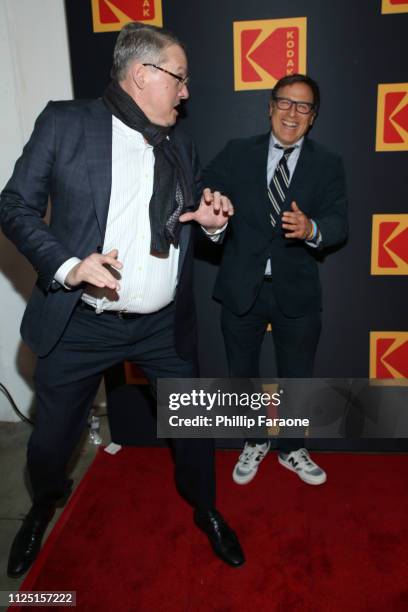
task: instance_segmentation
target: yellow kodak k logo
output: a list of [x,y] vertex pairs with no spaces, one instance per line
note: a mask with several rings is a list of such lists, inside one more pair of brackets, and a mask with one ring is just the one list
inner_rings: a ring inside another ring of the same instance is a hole
[[408,0],[382,0],[382,14],[397,13],[403,13],[408,12]]
[[306,72],[306,38],[307,18],[302,18],[267,20],[244,21],[234,22],[233,26],[234,38],[234,64],[235,90],[271,89],[280,78],[286,75]]
[[371,275],[408,275],[408,214],[376,214],[373,215],[372,238],[371,263]]
[[162,9],[161,0],[91,0],[92,4],[93,26],[94,32],[118,31],[127,23],[133,21],[141,22],[162,27]]
[[379,379],[401,378],[408,379],[408,332],[370,332],[370,378]]
[[408,151],[408,83],[398,83],[396,84],[378,84],[377,120],[376,145],[376,151]]

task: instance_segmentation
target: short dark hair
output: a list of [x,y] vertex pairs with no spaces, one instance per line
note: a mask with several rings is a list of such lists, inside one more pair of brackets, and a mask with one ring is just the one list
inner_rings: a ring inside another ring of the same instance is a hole
[[274,100],[278,96],[279,90],[286,86],[292,85],[298,83],[304,83],[312,90],[314,109],[315,113],[317,113],[320,105],[320,90],[318,85],[316,81],[310,77],[306,75],[295,73],[297,74],[289,75],[285,76],[278,80],[271,92],[271,100]]
[[184,49],[183,45],[174,34],[167,30],[157,27],[134,22],[130,22],[123,27],[118,36],[115,46],[113,56],[113,63],[111,71],[111,78],[117,81],[123,80],[126,76],[131,61],[138,60],[142,63],[149,62],[157,64],[162,60],[165,50],[172,45],[178,45]]

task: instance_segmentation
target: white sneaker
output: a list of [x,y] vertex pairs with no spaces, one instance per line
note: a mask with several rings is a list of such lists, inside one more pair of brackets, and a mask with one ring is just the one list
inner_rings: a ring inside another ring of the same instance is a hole
[[269,451],[270,445],[270,440],[262,444],[250,444],[246,442],[243,450],[234,468],[232,475],[234,481],[238,484],[244,485],[250,482],[255,476],[258,469],[259,465]]
[[327,479],[327,475],[311,458],[305,447],[287,454],[279,453],[278,458],[279,463],[286,468],[297,473],[300,479],[308,484],[315,485],[323,484]]

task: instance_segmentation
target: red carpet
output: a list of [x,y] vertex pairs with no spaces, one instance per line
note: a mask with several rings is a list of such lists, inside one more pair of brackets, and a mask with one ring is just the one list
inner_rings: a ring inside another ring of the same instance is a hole
[[218,451],[218,507],[238,533],[248,562],[240,569],[229,568],[213,555],[204,535],[193,526],[191,509],[175,493],[169,452],[165,449],[127,448],[113,456],[100,452],[66,509],[21,588],[25,590],[76,590],[78,611],[190,612],[263,610],[283,612],[358,612],[390,610],[396,612],[408,610],[408,495],[407,491],[408,457],[403,455],[319,454],[314,455],[328,473],[328,483],[319,487],[308,486],[278,465],[274,453],[267,457],[255,481],[241,488],[232,482],[230,474],[237,455],[236,451]]

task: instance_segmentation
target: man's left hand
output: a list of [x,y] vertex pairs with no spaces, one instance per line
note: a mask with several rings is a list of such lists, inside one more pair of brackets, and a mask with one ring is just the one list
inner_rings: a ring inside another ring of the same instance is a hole
[[282,228],[285,230],[289,230],[285,234],[285,238],[298,239],[304,240],[311,236],[313,231],[313,226],[309,218],[300,210],[295,201],[293,201],[291,205],[292,212],[286,210],[282,215]]
[[202,195],[198,209],[193,212],[188,212],[181,215],[179,219],[182,223],[193,220],[200,224],[207,232],[211,233],[223,227],[228,221],[229,217],[235,213],[231,202],[227,196],[223,195],[219,191],[212,192],[209,188],[205,188]]

